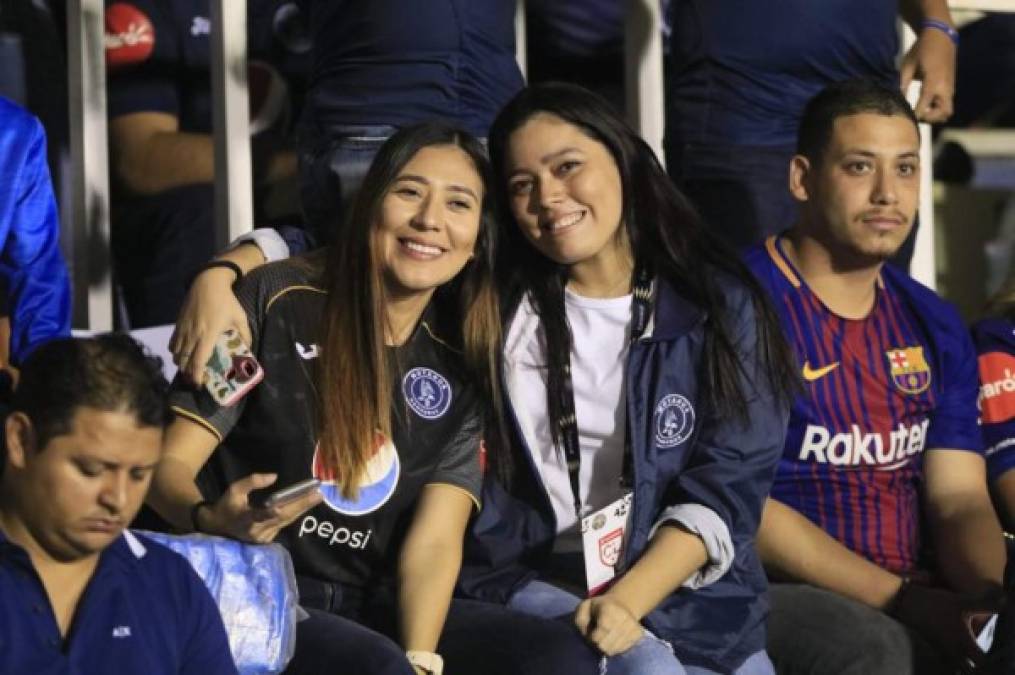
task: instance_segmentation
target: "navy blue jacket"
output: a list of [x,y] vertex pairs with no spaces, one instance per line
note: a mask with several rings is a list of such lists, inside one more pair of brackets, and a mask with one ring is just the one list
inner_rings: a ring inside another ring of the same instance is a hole
[[[670,642],[682,663],[728,672],[765,646],[766,579],[753,542],[784,440],[789,407],[778,401],[762,370],[756,343],[756,320],[749,294],[741,286],[720,279],[729,305],[725,317],[744,365],[743,386],[749,397],[749,426],[730,419],[720,419],[709,409],[701,368],[706,312],[685,299],[665,281],[657,278],[653,322],[649,333],[631,346],[627,364],[627,414],[634,456],[634,505],[625,559],[629,568],[647,548],[649,532],[666,507],[682,503],[699,503],[711,509],[726,523],[736,549],[730,570],[715,583],[697,590],[680,589],[663,601],[643,622],[655,634]],[[531,458],[516,430],[514,448],[516,471],[509,490],[488,475],[483,492],[483,508],[470,528],[459,586],[463,595],[504,603],[515,589],[537,576],[550,554],[556,529],[552,508]],[[694,414],[683,413],[683,421],[693,428],[683,441],[671,446],[660,423],[661,401],[674,394],[685,398]]]

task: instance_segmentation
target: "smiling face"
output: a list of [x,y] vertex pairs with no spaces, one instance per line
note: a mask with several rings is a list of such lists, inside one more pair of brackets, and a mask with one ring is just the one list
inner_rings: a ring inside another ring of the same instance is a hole
[[559,263],[570,265],[595,262],[601,258],[615,258],[625,247],[624,231],[621,226],[623,202],[622,183],[617,164],[606,146],[591,137],[578,127],[548,113],[536,113],[510,135],[506,155],[506,173],[512,213],[525,236],[542,254]]
[[7,470],[12,471],[11,480],[17,484],[19,510],[16,517],[35,544],[54,559],[69,562],[96,555],[118,537],[141,507],[161,452],[162,428],[139,425],[133,413],[103,411],[81,406],[75,411],[69,432],[52,437],[43,449],[36,448],[31,423],[23,413],[14,413],[7,419],[6,428],[9,457]]
[[918,206],[920,178],[919,135],[912,121],[905,116],[863,113],[836,118],[828,146],[815,164],[800,155],[794,158],[791,173],[791,190],[801,202],[805,232],[828,249],[831,258],[847,266],[878,264],[896,253],[912,228]]
[[471,158],[462,149],[452,145],[424,147],[405,165],[384,196],[374,234],[382,262],[384,277],[388,293],[397,298],[420,295],[429,296],[436,288],[450,280],[461,271],[473,253],[480,227],[484,192],[482,181]]

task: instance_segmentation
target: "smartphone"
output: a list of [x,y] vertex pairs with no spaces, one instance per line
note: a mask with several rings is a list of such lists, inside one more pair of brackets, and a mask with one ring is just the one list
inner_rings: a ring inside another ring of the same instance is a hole
[[252,491],[248,496],[249,503],[253,506],[259,508],[271,508],[283,505],[300,498],[318,489],[321,484],[320,479],[308,479],[279,489],[272,486],[258,490]]
[[230,406],[235,404],[263,378],[263,370],[248,346],[244,343],[235,329],[229,329],[222,334],[217,341],[211,357],[205,367],[206,376],[205,387],[215,401],[221,406]]

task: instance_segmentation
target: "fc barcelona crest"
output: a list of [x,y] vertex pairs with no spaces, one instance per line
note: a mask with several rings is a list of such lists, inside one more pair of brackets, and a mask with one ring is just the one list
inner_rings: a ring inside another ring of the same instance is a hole
[[932,374],[923,354],[923,347],[918,346],[890,350],[886,351],[891,377],[895,385],[900,391],[912,395],[924,392],[929,386]]

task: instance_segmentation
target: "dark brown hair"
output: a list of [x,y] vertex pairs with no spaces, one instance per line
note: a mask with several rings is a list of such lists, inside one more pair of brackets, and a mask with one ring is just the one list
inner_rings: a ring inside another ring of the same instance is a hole
[[[489,139],[491,159],[499,186],[506,186],[507,147],[512,134],[538,113],[549,113],[574,126],[606,147],[618,167],[622,188],[622,224],[628,236],[636,263],[665,279],[690,301],[707,311],[701,371],[711,409],[718,415],[746,421],[749,393],[741,388],[741,376],[749,369],[738,352],[729,322],[730,309],[716,276],[725,276],[747,290],[756,314],[758,351],[766,384],[781,400],[788,401],[795,381],[795,367],[777,317],[763,290],[737,255],[706,228],[688,199],[673,185],[651,149],[605,100],[580,86],[562,83],[544,83],[526,88],[507,104],[494,122]],[[527,292],[544,329],[547,346],[547,403],[549,420],[560,420],[564,393],[563,376],[568,363],[572,338],[563,307],[567,268],[538,253],[517,226],[507,226],[503,236],[497,282],[506,292],[506,309],[511,310]],[[512,219],[506,197],[500,205],[505,221]],[[561,431],[551,423],[551,436],[559,448]]]

